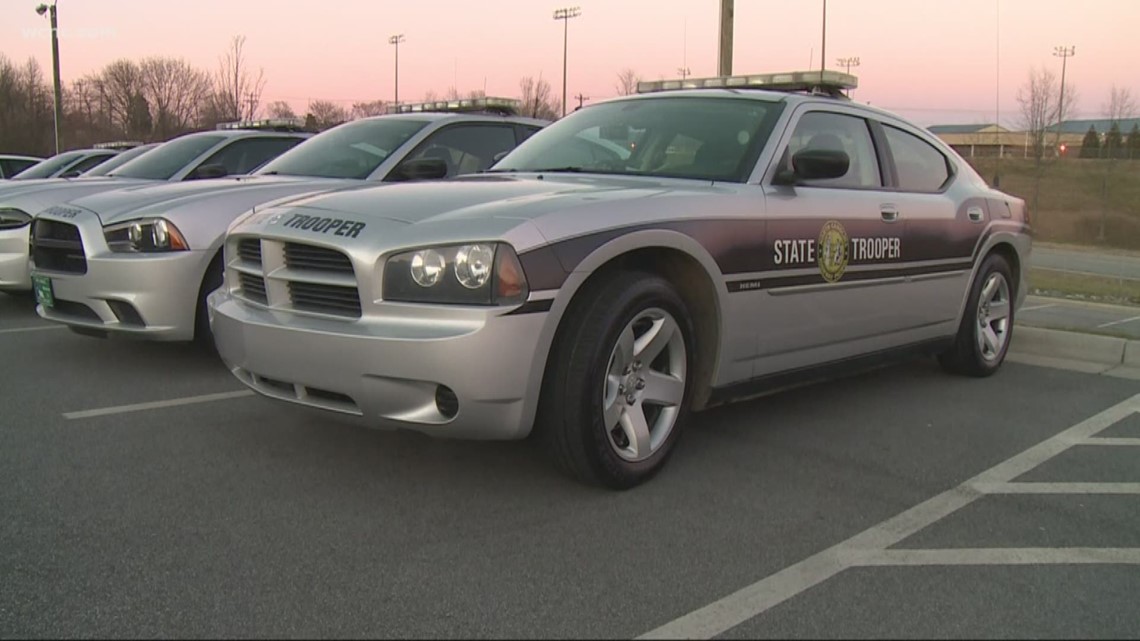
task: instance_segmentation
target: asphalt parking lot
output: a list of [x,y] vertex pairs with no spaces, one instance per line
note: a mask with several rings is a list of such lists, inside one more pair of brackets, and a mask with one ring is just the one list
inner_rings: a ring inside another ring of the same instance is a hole
[[0,636],[539,637],[1135,637],[1140,625],[1140,404],[1137,381],[1011,363],[987,381],[949,377],[930,362],[916,362],[699,414],[664,474],[645,486],[623,494],[587,488],[558,475],[528,443],[464,443],[364,430],[249,396],[214,357],[187,346],[96,340],[53,328],[36,317],[29,300],[0,295],[0,577]]

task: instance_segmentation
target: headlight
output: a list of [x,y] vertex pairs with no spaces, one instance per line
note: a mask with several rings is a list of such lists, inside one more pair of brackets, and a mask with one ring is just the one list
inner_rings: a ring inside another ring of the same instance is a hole
[[0,208],[0,230],[16,229],[29,224],[33,217],[21,210],[13,208]]
[[511,247],[503,243],[473,243],[471,244],[429,247],[401,253],[388,258],[384,269],[383,298],[390,301],[452,304],[495,305],[515,304],[525,301],[529,291],[519,259]]
[[111,225],[104,228],[105,237],[109,248],[115,252],[161,252],[189,250],[188,244],[179,230],[171,222],[158,218],[153,219],[144,219]]

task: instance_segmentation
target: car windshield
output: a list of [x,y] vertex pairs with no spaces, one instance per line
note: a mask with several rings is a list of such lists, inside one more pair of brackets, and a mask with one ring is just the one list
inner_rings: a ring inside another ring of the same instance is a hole
[[316,135],[276,158],[254,173],[333,178],[364,179],[373,173],[379,165],[426,125],[428,121],[399,118],[375,118],[346,123]]
[[106,161],[82,174],[83,177],[105,176],[119,167],[158,146],[157,144],[150,144],[136,147],[123,151]]
[[163,144],[158,148],[124,164],[118,169],[105,175],[113,177],[122,177],[155,180],[168,180],[213,146],[225,140],[225,136],[202,134],[182,136]]
[[73,151],[58,154],[42,161],[34,165],[12,177],[13,180],[20,180],[50,178],[69,165],[85,156],[85,152],[81,151]]
[[555,171],[654,176],[743,182],[768,138],[784,103],[748,98],[663,97],[617,101],[584,108],[538,132],[495,165],[491,172],[532,171]]

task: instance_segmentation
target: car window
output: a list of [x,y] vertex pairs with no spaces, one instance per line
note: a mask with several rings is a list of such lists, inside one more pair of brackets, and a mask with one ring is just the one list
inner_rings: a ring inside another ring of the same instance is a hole
[[879,164],[867,121],[862,118],[836,113],[816,111],[804,114],[799,120],[782,160],[786,169],[792,169],[791,160],[795,153],[806,148],[845,151],[850,160],[848,172],[842,177],[830,179],[804,181],[803,185],[814,186],[859,188],[874,188],[882,186]]
[[72,166],[67,170],[67,174],[72,175],[79,175],[108,161],[114,157],[114,155],[109,155],[101,154],[88,157],[84,159]]
[[52,177],[57,173],[84,156],[86,152],[80,151],[73,151],[58,154],[42,161],[30,167],[13,177],[14,180],[48,178]]
[[520,125],[518,128],[517,143],[520,144],[542,129],[541,127],[532,125]]
[[334,127],[308,139],[264,165],[256,174],[276,174],[315,177],[363,179],[371,175],[385,160],[428,124],[426,120],[411,119],[400,117],[376,117],[350,122]]
[[0,174],[4,177],[9,178],[36,164],[38,162],[33,160],[11,159],[0,160]]
[[217,144],[225,140],[225,136],[204,134],[191,134],[174,139],[110,172],[107,176],[157,180],[169,180],[177,173],[185,168],[199,156]]
[[760,150],[766,143],[784,103],[747,97],[708,98],[692,96],[647,100],[632,98],[593,105],[577,110],[546,127],[502,160],[493,171],[577,171],[595,173],[703,179],[744,182],[754,165]]
[[152,149],[159,145],[156,144],[140,145],[128,150],[123,151],[102,163],[84,173],[84,177],[99,176],[103,176]]
[[883,125],[887,141],[894,159],[899,181],[899,188],[906,191],[927,192],[938,192],[949,178],[949,172],[945,156],[929,143],[912,134],[888,125]]
[[414,160],[424,158],[436,158],[444,160],[448,166],[448,177],[484,171],[491,166],[497,154],[513,149],[516,145],[516,138],[512,127],[503,125],[473,124],[450,125],[432,134],[409,155],[408,160]]
[[199,165],[220,165],[225,167],[228,175],[243,175],[252,171],[301,142],[301,138],[289,137],[274,138],[268,137],[257,137],[235,140],[213,154]]

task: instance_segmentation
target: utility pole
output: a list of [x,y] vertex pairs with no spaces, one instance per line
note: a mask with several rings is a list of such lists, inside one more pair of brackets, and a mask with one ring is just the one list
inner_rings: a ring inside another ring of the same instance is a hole
[[1058,110],[1058,117],[1056,130],[1055,145],[1059,157],[1060,154],[1060,143],[1061,125],[1064,116],[1065,98],[1064,90],[1065,84],[1065,76],[1067,64],[1067,58],[1075,55],[1075,45],[1071,47],[1056,46],[1054,50],[1053,55],[1057,57],[1061,57],[1063,61]]
[[827,4],[826,0],[823,0],[822,29],[821,52],[821,70],[820,81],[823,82],[823,76],[826,66],[826,32],[827,10]]
[[562,116],[566,116],[567,102],[566,88],[567,86],[567,65],[568,43],[568,24],[569,20],[579,16],[581,12],[579,7],[569,7],[555,10],[553,18],[556,20],[562,20],[564,23],[564,54],[563,77],[562,108]]
[[403,34],[399,34],[393,35],[389,38],[389,43],[395,46],[395,76],[394,99],[394,104],[398,107],[399,102],[398,97],[398,77],[399,69],[398,54],[399,44],[405,41],[405,38]]
[[578,108],[582,108],[584,101],[589,99],[589,96],[585,96],[581,93],[575,96],[579,103]]
[[718,54],[718,76],[724,77],[732,75],[734,15],[734,0],[721,0],[720,7],[720,28]]
[[677,69],[677,73],[681,76],[682,80],[686,79],[691,74],[691,70],[687,67],[681,67]]
[[41,17],[48,12],[50,21],[53,65],[54,100],[54,120],[55,154],[60,153],[62,147],[61,136],[62,110],[62,99],[58,39],[58,26],[56,0],[51,5],[41,4],[37,6],[36,11]]

